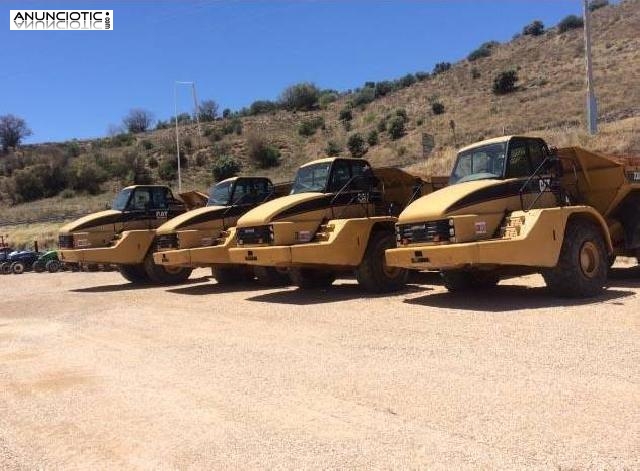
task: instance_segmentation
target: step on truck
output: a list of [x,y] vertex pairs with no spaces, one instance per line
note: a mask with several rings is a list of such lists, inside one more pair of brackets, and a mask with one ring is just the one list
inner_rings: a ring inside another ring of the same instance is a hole
[[637,159],[608,156],[576,147],[551,150],[541,138],[509,136],[479,142],[459,150],[448,187],[415,200],[400,215],[396,227],[397,247],[386,251],[387,264],[394,267],[440,270],[446,288],[453,292],[496,285],[502,276],[541,272],[550,291],[558,296],[587,297],[599,294],[606,284],[608,269],[618,256],[640,257],[640,167]]
[[175,197],[169,187],[158,185],[133,185],[125,188],[118,193],[109,209],[85,216],[63,226],[59,231],[59,248],[58,255],[61,262],[93,266],[100,264],[115,264],[124,278],[133,283],[173,284],[182,282],[189,278],[192,269],[180,267],[168,268],[153,264],[153,245],[156,235],[156,228],[168,220],[198,206],[206,204],[206,195],[198,192],[188,192]]
[[[240,216],[266,201],[287,194],[291,187],[290,183],[273,184],[269,179],[261,177],[235,177],[220,182],[211,189],[208,206],[191,211],[166,222],[157,229],[157,233],[154,260],[156,264],[167,268],[178,267],[192,268],[201,267],[211,267],[213,276],[220,283],[231,283],[253,278],[253,273],[249,266],[230,263],[228,247],[235,244],[235,225]],[[283,274],[275,273],[275,282],[281,280]]]
[[388,267],[384,262],[384,250],[395,245],[394,226],[397,215],[412,198],[419,194],[434,191],[434,186],[445,185],[444,179],[427,181],[396,168],[372,169],[368,162],[362,159],[340,158],[327,158],[311,162],[300,167],[296,175],[290,195],[272,200],[248,212],[239,219],[236,228],[237,247],[229,250],[231,262],[253,265],[259,278],[266,270],[287,269],[292,280],[299,288],[319,288],[331,285],[341,271],[354,272],[360,285],[370,292],[387,292],[397,290],[405,284],[408,273],[406,269]]

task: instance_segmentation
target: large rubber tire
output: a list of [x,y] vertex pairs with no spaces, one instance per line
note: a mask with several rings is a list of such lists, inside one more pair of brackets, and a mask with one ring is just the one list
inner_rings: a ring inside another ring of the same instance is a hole
[[442,271],[440,274],[444,285],[447,290],[453,292],[458,292],[483,289],[494,287],[499,282],[500,278],[496,273],[489,271],[476,271],[454,270]]
[[248,281],[252,279],[253,275],[249,267],[245,265],[229,264],[223,264],[212,267],[212,275],[216,280],[218,284],[225,285],[235,284]]
[[168,268],[162,265],[155,264],[152,252],[149,252],[143,262],[144,269],[150,281],[155,284],[164,285],[178,284],[186,281],[190,276],[192,272],[192,268],[178,267],[172,267]]
[[11,272],[11,263],[9,262],[2,262],[4,263],[0,264],[0,273],[5,274],[10,274]]
[[389,231],[380,231],[373,233],[370,237],[362,262],[355,270],[356,278],[359,284],[366,290],[373,293],[386,293],[400,290],[406,285],[408,278],[409,272],[406,268],[389,267],[386,263],[385,250],[396,247],[396,242],[395,235]]
[[45,266],[42,262],[38,261],[34,261],[32,265],[32,270],[37,273],[41,273],[45,271]]
[[46,264],[45,266],[46,270],[50,273],[55,273],[61,270],[61,263],[57,260],[49,260]]
[[128,281],[135,284],[145,284],[150,282],[149,278],[142,264],[135,265],[120,265],[119,268],[120,274]]
[[601,232],[595,224],[584,220],[569,221],[565,231],[562,246],[557,266],[543,271],[543,276],[550,291],[555,295],[563,297],[591,297],[596,296],[602,292],[607,279],[608,265],[608,257]]
[[22,262],[16,262],[12,264],[12,272],[15,274],[20,274],[24,273],[25,269],[26,268],[24,263]]
[[288,271],[280,268],[260,266],[254,266],[254,272],[258,284],[271,287],[284,286],[289,285],[291,282]]
[[336,279],[336,273],[328,270],[315,269],[309,268],[290,268],[289,275],[293,284],[302,289],[316,289],[329,287]]

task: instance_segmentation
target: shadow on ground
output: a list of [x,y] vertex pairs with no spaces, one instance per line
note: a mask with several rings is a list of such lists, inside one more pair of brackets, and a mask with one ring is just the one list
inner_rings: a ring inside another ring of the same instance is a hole
[[270,290],[277,289],[277,287],[273,287],[263,286],[254,281],[249,281],[231,284],[218,284],[214,278],[210,278],[208,283],[189,286],[172,287],[166,291],[177,294],[194,295],[222,294],[227,293],[242,292],[249,291]]
[[511,285],[499,285],[493,288],[481,291],[474,291],[463,293],[442,292],[403,300],[405,303],[428,307],[488,312],[501,312],[516,311],[528,309],[579,306],[591,304],[595,305],[605,302],[609,304],[621,304],[623,299],[634,295],[634,292],[615,289],[608,289],[599,297],[574,299],[554,297],[545,287],[531,287]]
[[[103,285],[98,286],[74,289],[68,290],[72,292],[83,293],[96,293],[115,292],[133,290],[141,290],[153,288],[159,288],[166,287],[166,285],[157,285],[148,283],[142,284],[136,284],[127,282],[123,280],[123,283],[119,284]],[[200,277],[198,278],[189,279],[181,284],[192,284],[201,283],[209,280],[209,277]]]
[[406,294],[412,292],[422,292],[431,288],[409,284],[403,290],[393,293],[384,293],[378,294],[365,292],[358,284],[350,283],[341,283],[339,282],[327,288],[321,289],[302,289],[296,288],[263,294],[247,298],[250,301],[263,302],[280,304],[303,305],[310,305],[332,303],[358,299],[372,299]]

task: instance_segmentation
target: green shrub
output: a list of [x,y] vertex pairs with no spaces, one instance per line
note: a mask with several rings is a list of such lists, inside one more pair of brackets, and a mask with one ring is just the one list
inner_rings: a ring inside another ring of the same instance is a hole
[[236,176],[240,172],[241,168],[240,163],[231,156],[225,155],[218,158],[212,167],[211,171],[214,177],[215,181],[219,181]]
[[436,75],[445,72],[451,68],[451,63],[447,62],[440,62],[435,65],[433,71],[433,75]]
[[314,135],[318,128],[324,128],[325,124],[324,119],[322,116],[302,121],[298,127],[298,133],[302,136],[308,137]]
[[416,125],[418,126],[422,126],[424,122],[424,119],[422,118],[418,118],[416,121]]
[[539,20],[534,20],[533,22],[523,28],[522,34],[525,35],[536,36],[541,36],[544,32],[544,24]]
[[251,115],[255,115],[272,112],[278,109],[278,105],[274,102],[269,100],[257,100],[250,105],[248,113]]
[[406,110],[403,108],[397,108],[393,113],[391,116],[398,116],[402,118],[405,122],[408,121],[408,116]]
[[316,85],[312,83],[304,82],[287,87],[280,95],[280,102],[283,107],[291,111],[310,111],[316,107],[320,95],[320,91]]
[[499,44],[498,42],[494,41],[490,41],[482,44],[480,47],[473,51],[467,56],[467,60],[471,62],[482,58],[491,56],[493,48]]
[[423,81],[427,80],[430,76],[431,75],[427,72],[423,71],[419,71],[415,73],[415,77],[417,81]]
[[146,140],[142,140],[141,143],[140,143],[144,150],[149,150],[153,149],[154,146],[152,142],[148,140],[144,139]]
[[367,142],[369,146],[373,146],[377,145],[379,141],[379,137],[378,132],[377,130],[371,130],[368,134],[367,138]]
[[481,77],[481,73],[480,72],[477,68],[473,67],[471,70],[471,77],[474,81],[475,80]]
[[81,152],[81,149],[78,143],[74,140],[65,144],[65,154],[70,158],[74,158],[79,156]]
[[400,86],[400,87],[405,88],[410,86],[416,83],[416,78],[413,74],[409,73],[399,79],[398,82]]
[[589,11],[594,11],[598,9],[606,6],[610,4],[608,0],[590,0],[589,5]]
[[339,120],[344,122],[353,120],[353,116],[352,109],[349,107],[344,107],[339,113]]
[[375,94],[376,98],[381,97],[386,95],[394,90],[394,84],[390,81],[380,81],[382,82],[377,82],[375,85]]
[[375,88],[371,87],[366,87],[358,91],[353,99],[353,105],[356,106],[361,107],[375,100]]
[[432,110],[432,111],[434,115],[439,115],[444,113],[445,111],[445,105],[439,102],[435,102],[431,104]]
[[334,141],[332,140],[327,143],[327,147],[325,149],[326,154],[330,157],[335,157],[339,156],[342,150],[341,147]]
[[248,137],[247,142],[247,149],[249,158],[255,162],[260,168],[267,168],[279,165],[281,156],[279,150],[269,145],[264,137],[260,135],[254,134]]
[[74,160],[69,167],[67,176],[69,186],[76,191],[85,191],[91,194],[96,194],[100,192],[100,184],[107,180],[108,176],[104,169],[99,166],[94,159],[86,156]]
[[69,199],[75,197],[76,194],[75,193],[72,189],[66,188],[60,193],[60,197],[64,199]]
[[516,90],[516,84],[518,80],[517,74],[515,70],[508,71],[504,71],[500,73],[494,78],[493,87],[493,92],[498,95],[507,94],[512,92]]
[[153,156],[148,159],[147,163],[150,168],[157,168],[159,164],[158,160],[154,157]]
[[377,129],[380,132],[385,132],[387,129],[387,124],[386,119],[382,119],[378,122]]
[[351,129],[352,128],[351,121],[343,121],[342,124],[343,127],[346,132],[349,132]]
[[204,166],[207,162],[208,161],[208,157],[206,153],[204,152],[199,152],[195,155],[195,159],[194,161],[196,166],[200,167]]
[[388,121],[387,126],[389,135],[391,139],[396,140],[402,137],[406,132],[405,128],[405,124],[406,120],[400,115],[392,116]]
[[231,117],[232,112],[229,108],[225,108],[222,113],[222,115],[223,119],[227,119],[227,118]]
[[222,126],[222,132],[226,135],[236,133],[234,134],[241,135],[242,133],[243,126],[241,120],[237,118],[234,118]]
[[569,15],[564,18],[558,24],[558,32],[563,33],[572,29],[583,28],[583,19],[575,15]]
[[347,146],[352,157],[357,158],[361,158],[367,151],[363,137],[360,134],[356,133],[349,137],[347,142]]
[[170,181],[175,180],[177,175],[177,170],[175,162],[174,164],[175,159],[163,159],[161,163],[159,164],[158,169],[158,174],[161,179],[165,181]]
[[132,145],[134,143],[135,139],[132,134],[127,133],[123,133],[110,137],[107,143],[108,147],[120,147]]

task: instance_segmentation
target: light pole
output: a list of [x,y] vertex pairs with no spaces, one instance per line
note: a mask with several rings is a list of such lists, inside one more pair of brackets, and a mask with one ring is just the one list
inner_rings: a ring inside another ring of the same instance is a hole
[[202,136],[199,118],[199,107],[197,99],[196,89],[194,81],[175,81],[174,86],[174,115],[176,135],[177,160],[178,180],[178,191],[181,192],[181,167],[180,152],[179,141],[178,118],[177,93],[178,85],[190,85],[192,90],[192,96],[194,104],[194,112],[197,122],[199,135]]
[[586,77],[587,85],[587,106],[586,110],[587,114],[587,125],[589,134],[593,135],[597,133],[597,104],[593,84],[593,78],[591,54],[591,34],[590,19],[589,0],[583,0],[584,16],[584,30],[585,52]]

